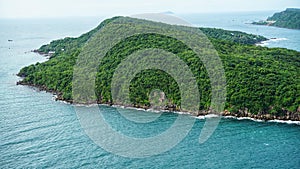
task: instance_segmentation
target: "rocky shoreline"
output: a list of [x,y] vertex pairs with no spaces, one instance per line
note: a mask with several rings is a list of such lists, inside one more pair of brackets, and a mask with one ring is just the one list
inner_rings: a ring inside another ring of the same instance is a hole
[[[270,121],[273,120],[294,121],[300,121],[300,112],[293,112],[285,111],[283,115],[279,116],[274,115],[267,113],[262,113],[254,114],[247,112],[247,110],[234,113],[227,110],[225,110],[222,112],[218,114],[224,117],[226,117],[243,118],[241,117],[250,118],[256,120]],[[157,107],[153,110],[165,111],[176,112],[183,112],[189,114],[193,116],[204,116],[213,114],[217,114],[211,110],[201,110],[198,112],[189,112],[183,111],[179,109],[174,105],[170,105],[170,106],[161,107]],[[21,81],[19,81],[15,84],[20,85],[24,85],[34,87],[40,90],[41,91],[45,91],[53,94],[56,95],[55,101],[63,101],[72,104],[79,104],[77,103],[76,103],[72,100],[67,100],[63,99],[62,94],[62,92],[57,91],[53,90],[49,90],[46,86],[42,86],[33,84],[25,83]],[[92,103],[86,103],[84,104],[80,103],[80,105],[104,104],[111,106],[115,105],[116,106],[131,107],[144,109],[146,110],[152,108],[148,106],[134,105],[128,105],[116,104],[109,102],[105,102],[105,103],[97,101],[96,101]]]
[[249,113],[246,111],[240,111],[237,113],[233,113],[226,110],[220,114],[223,116],[227,116],[240,117],[246,117],[261,120],[267,121],[274,120],[284,120],[289,121],[287,120],[296,121],[300,121],[300,113],[295,113],[287,111],[282,116],[278,116],[267,113],[263,114],[261,113],[255,114]]

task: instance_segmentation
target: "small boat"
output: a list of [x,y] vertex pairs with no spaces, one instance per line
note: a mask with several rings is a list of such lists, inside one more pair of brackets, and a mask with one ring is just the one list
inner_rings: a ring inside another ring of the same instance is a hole
[[14,40],[8,39],[8,42],[12,42]]

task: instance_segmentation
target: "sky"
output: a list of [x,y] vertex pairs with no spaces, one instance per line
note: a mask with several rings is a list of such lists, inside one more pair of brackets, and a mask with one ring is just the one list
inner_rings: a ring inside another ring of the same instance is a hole
[[34,18],[57,17],[98,16],[130,15],[142,13],[154,13],[170,11],[177,13],[212,13],[229,12],[252,11],[281,11],[289,7],[300,8],[300,0],[146,0],[81,0],[0,0],[0,18]]

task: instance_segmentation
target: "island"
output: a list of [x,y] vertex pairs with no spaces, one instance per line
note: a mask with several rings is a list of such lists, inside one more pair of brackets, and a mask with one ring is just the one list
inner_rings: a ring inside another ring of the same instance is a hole
[[[209,28],[199,28],[209,39],[214,46],[223,63],[225,70],[227,90],[225,110],[221,114],[225,116],[246,117],[267,120],[279,119],[282,120],[300,120],[300,52],[282,48],[270,48],[254,45],[260,42],[268,39],[258,35],[249,34],[237,31],[229,31],[221,29]],[[210,81],[204,65],[186,45],[173,38],[156,34],[139,34],[122,41],[111,49],[104,58],[99,67],[95,84],[96,85],[97,104],[116,104],[112,98],[110,91],[111,82],[114,71],[122,60],[135,51],[148,48],[159,48],[175,54],[188,65],[195,76],[198,85],[200,96],[200,106],[197,115],[205,115],[210,113],[211,93]],[[46,62],[33,64],[25,67],[20,70],[18,74],[23,79],[16,84],[33,86],[56,94],[58,100],[62,100],[73,103],[72,88],[73,68],[76,62],[76,59],[84,45],[94,33],[100,30],[108,23],[119,17],[115,17],[105,20],[98,26],[94,29],[76,38],[66,38],[52,41],[50,44],[44,45],[34,52],[51,56]],[[179,87],[172,77],[163,71],[155,70],[144,70],[138,74],[131,82],[130,87],[130,97],[132,104],[128,106],[145,108],[146,109],[150,107],[149,93],[154,89],[159,89],[164,92],[167,97],[163,109],[174,111],[181,111],[180,107],[181,101]]]
[[254,22],[251,24],[260,25],[273,26],[277,27],[293,29],[300,29],[300,9],[294,8],[288,8],[284,11],[276,13],[272,16],[267,18],[267,20],[263,21]]

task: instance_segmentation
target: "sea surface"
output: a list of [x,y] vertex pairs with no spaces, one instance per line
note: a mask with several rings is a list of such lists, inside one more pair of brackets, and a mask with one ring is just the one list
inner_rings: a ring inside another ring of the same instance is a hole
[[[185,138],[170,150],[156,155],[144,158],[133,158],[116,155],[99,146],[88,137],[81,125],[75,110],[80,107],[56,101],[51,93],[47,93],[28,86],[17,86],[16,82],[21,79],[16,76],[20,68],[33,63],[46,61],[46,58],[30,51],[52,40],[68,36],[75,37],[95,27],[102,21],[104,17],[87,18],[35,19],[0,19],[0,168],[296,168],[300,168],[300,125],[274,122],[260,122],[244,119],[222,119],[214,132],[208,140],[200,145],[199,140],[199,135],[207,119],[197,119]],[[216,27],[263,35],[269,38],[277,38],[277,41],[270,41],[265,44],[270,47],[284,47],[300,51],[300,31],[280,28],[259,26],[247,24],[252,21],[264,19],[273,13],[271,11],[255,13],[199,14],[180,15],[194,25],[209,27]],[[153,137],[168,129],[179,115],[172,113],[163,113],[154,121],[146,123],[134,123],[125,118],[112,107],[101,105],[101,110],[106,120],[115,130],[128,136],[140,138]],[[137,118],[144,118],[155,114],[155,112],[147,112],[140,110],[128,109],[126,113],[135,114]],[[80,106],[81,110],[89,111],[91,107]],[[114,145],[115,141],[111,141],[112,146],[130,146],[128,145]],[[177,135],[170,135],[170,139],[177,139]]]
[[269,16],[271,16],[276,12],[281,12],[279,11],[261,11],[257,12],[249,12],[227,13],[220,13],[188,14],[181,14],[177,15],[195,26],[204,27],[211,27],[220,28],[228,30],[233,30],[242,31],[248,33],[261,35],[271,40],[263,42],[262,46],[273,47],[281,47],[295,50],[300,51],[300,30],[288,29],[269,26],[253,25],[249,24],[255,21],[264,20]]

